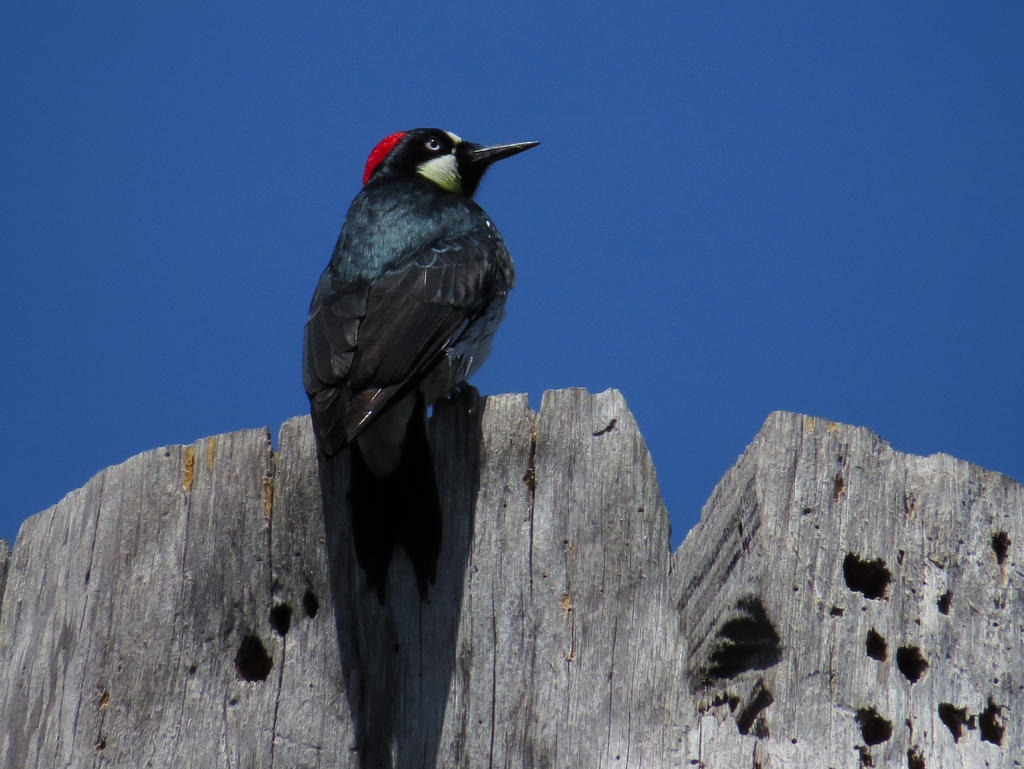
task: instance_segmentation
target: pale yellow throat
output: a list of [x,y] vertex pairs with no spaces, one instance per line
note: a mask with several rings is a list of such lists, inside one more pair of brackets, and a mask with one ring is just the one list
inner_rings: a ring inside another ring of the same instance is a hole
[[417,172],[443,189],[450,192],[458,194],[462,194],[462,182],[454,152],[445,155],[433,158],[417,166]]

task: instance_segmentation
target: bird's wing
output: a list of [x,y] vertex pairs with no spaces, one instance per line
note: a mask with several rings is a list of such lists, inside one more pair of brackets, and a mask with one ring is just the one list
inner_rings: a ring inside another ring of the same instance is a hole
[[370,423],[432,370],[465,326],[481,314],[495,296],[511,287],[510,260],[499,234],[490,227],[481,227],[454,239],[437,242],[378,279],[343,283],[328,275],[321,279],[306,326],[304,345],[304,383],[310,397],[315,428],[323,450],[331,455],[353,440]]

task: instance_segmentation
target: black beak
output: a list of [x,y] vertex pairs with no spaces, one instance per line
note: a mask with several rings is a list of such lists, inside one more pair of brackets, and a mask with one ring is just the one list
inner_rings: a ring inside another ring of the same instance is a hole
[[469,154],[470,161],[475,165],[486,166],[498,160],[514,155],[538,145],[540,141],[528,141],[522,142],[484,146],[474,145]]

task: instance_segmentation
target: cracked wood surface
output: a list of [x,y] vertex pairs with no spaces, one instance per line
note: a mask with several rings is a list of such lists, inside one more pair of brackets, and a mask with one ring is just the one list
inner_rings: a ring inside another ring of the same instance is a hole
[[868,430],[776,412],[714,490],[698,525],[671,556],[667,518],[647,450],[620,393],[546,392],[539,412],[530,411],[525,396],[478,397],[471,391],[437,407],[430,426],[445,519],[442,559],[428,602],[420,604],[412,569],[401,555],[391,565],[386,606],[369,593],[349,547],[347,515],[321,513],[321,491],[343,504],[348,481],[343,466],[318,468],[307,417],[285,422],[276,454],[265,430],[247,430],[147,452],[102,472],[53,507],[25,521],[12,553],[0,546],[0,765],[15,767],[749,767],[1020,767],[1024,697],[1024,488],[1009,479],[946,456],[917,457],[898,453]]

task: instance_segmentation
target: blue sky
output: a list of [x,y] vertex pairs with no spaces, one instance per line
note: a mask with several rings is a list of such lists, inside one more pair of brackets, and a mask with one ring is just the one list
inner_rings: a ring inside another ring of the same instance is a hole
[[519,278],[491,358],[473,382],[485,393],[528,391],[535,406],[545,388],[622,389],[651,448],[678,543],[717,482],[773,409],[789,409],[871,427],[902,451],[944,451],[1024,480],[1024,300],[1024,5],[1005,3],[987,9],[931,3],[548,3],[506,5],[250,3],[227,6],[108,3],[103,10],[5,2],[0,10],[0,226],[4,247],[0,303],[3,420],[1,537],[12,540],[20,523],[106,467],[142,450],[226,431],[281,422],[308,409],[299,374],[301,333],[308,302],[374,143],[396,129],[435,125],[484,143],[541,138],[541,147],[495,166],[478,195],[511,246]]

